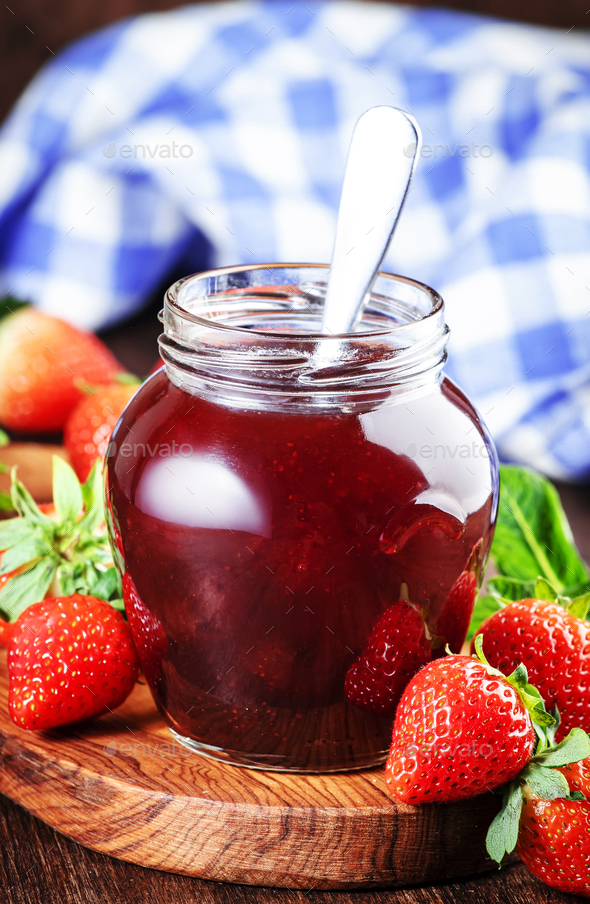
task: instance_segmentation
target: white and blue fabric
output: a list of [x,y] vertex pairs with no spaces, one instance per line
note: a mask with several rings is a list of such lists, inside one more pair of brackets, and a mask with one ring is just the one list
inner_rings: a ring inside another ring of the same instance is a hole
[[426,147],[384,268],[427,282],[443,294],[452,333],[448,371],[480,406],[504,458],[528,462],[553,476],[580,479],[590,474],[590,36],[581,31],[560,32],[440,10],[416,9],[384,3],[241,1],[192,6],[127,20],[85,38],[51,60],[25,92],[0,133],[0,290],[34,301],[42,309],[94,329],[128,317],[168,275],[242,262],[329,261],[348,142],[357,116],[375,104],[390,104],[412,111],[421,128]]

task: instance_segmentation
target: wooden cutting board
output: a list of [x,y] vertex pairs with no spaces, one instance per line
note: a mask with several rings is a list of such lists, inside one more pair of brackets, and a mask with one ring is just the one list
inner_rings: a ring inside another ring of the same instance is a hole
[[324,889],[399,886],[470,875],[495,868],[485,854],[484,839],[488,826],[499,807],[500,797],[489,794],[455,804],[414,807],[394,804],[386,795],[382,768],[346,774],[310,775],[264,772],[230,766],[194,753],[176,743],[155,708],[146,685],[138,684],[127,702],[112,715],[73,729],[32,734],[15,727],[7,713],[7,678],[4,654],[0,662],[0,792],[67,836],[92,849],[142,866],[214,880],[252,885]]

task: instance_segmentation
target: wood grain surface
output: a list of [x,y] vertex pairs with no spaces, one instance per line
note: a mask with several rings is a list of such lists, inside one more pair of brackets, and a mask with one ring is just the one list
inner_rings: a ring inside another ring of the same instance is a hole
[[194,904],[298,904],[576,904],[587,900],[553,891],[539,882],[520,864],[482,876],[454,882],[440,882],[428,887],[365,891],[334,891],[271,889],[240,885],[229,885],[159,872],[107,857],[83,847],[59,834],[21,808],[5,798],[0,798],[0,897],[3,904]]
[[0,669],[0,791],[64,834],[86,846],[118,858],[152,868],[221,881],[293,888],[343,888],[406,885],[472,874],[494,868],[485,851],[485,833],[500,805],[500,797],[490,794],[453,804],[414,807],[394,804],[386,795],[382,768],[335,775],[309,775],[264,772],[230,766],[185,749],[174,740],[156,710],[146,686],[138,684],[130,698],[115,714],[78,728],[33,734],[17,728],[6,713],[7,679],[4,657]]

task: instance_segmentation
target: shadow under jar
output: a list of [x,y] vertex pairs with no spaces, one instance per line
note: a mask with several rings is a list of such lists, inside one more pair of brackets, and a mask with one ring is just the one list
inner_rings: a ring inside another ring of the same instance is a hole
[[[492,537],[497,505],[497,458],[485,428],[466,396],[442,373],[447,338],[442,299],[430,288],[408,279],[380,273],[356,333],[336,337],[320,334],[327,269],[319,265],[273,264],[211,271],[180,280],[166,293],[160,349],[165,366],[143,383],[115,429],[107,458],[108,520],[116,562],[122,573],[126,607],[144,672],[161,713],[183,743],[230,763],[275,770],[329,772],[380,764],[387,756],[397,695],[383,701],[389,682],[387,663],[405,652],[403,631],[389,642],[380,628],[394,605],[421,624],[429,658],[462,646]],[[375,680],[382,700],[376,706],[371,696]],[[355,692],[350,692],[351,667],[355,673]]]

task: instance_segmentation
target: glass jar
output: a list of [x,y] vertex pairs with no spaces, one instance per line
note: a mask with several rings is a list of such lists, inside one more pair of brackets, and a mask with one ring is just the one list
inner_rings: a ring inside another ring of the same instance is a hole
[[492,538],[498,497],[497,458],[485,427],[467,398],[442,372],[447,336],[442,300],[433,290],[409,279],[380,273],[356,333],[337,336],[320,334],[328,268],[317,265],[274,264],[220,269],[181,279],[166,292],[160,351],[165,365],[143,384],[115,428],[106,463],[108,521],[115,556],[122,575],[128,616],[147,681],[162,715],[181,741],[199,751],[238,765],[276,770],[327,772],[367,767],[383,761],[388,753],[394,711],[404,685],[421,664],[445,651],[461,649]]

